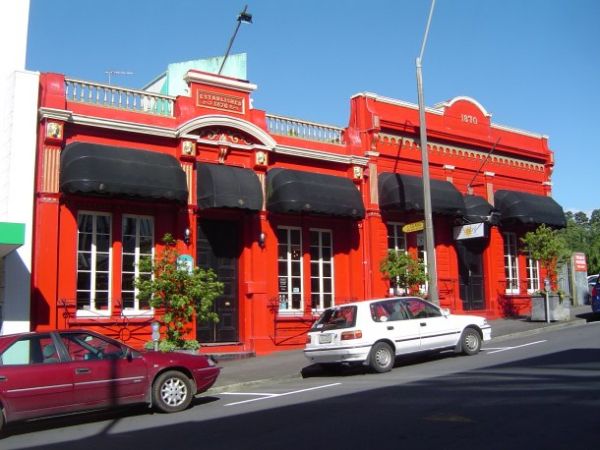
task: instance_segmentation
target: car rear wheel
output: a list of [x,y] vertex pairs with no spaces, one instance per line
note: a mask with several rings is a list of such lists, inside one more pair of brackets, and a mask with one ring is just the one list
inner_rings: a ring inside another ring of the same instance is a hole
[[4,411],[1,405],[0,406],[0,433],[1,433],[4,427]]
[[472,328],[466,328],[463,332],[461,339],[461,344],[462,352],[467,355],[474,355],[479,353],[482,344],[482,340],[480,335],[478,331]]
[[188,407],[193,397],[192,390],[192,385],[188,377],[184,374],[178,371],[167,371],[160,375],[155,381],[153,385],[153,403],[160,412],[171,413],[181,411]]
[[378,373],[382,373],[390,371],[393,367],[395,360],[395,355],[390,345],[384,342],[378,342],[373,345],[370,353],[369,360],[369,365],[371,369]]

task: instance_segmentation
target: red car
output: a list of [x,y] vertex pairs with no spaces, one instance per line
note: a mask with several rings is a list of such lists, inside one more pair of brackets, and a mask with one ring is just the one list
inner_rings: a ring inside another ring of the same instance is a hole
[[0,429],[7,422],[93,409],[104,408],[135,403],[147,403],[162,412],[175,412],[187,409],[194,395],[205,391],[213,385],[221,371],[213,361],[205,356],[176,352],[139,352],[117,341],[93,332],[82,330],[37,332],[0,336]]

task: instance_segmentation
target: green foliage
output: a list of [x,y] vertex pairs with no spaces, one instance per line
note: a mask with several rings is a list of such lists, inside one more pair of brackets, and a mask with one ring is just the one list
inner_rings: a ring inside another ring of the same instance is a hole
[[[161,339],[158,344],[158,350],[162,352],[168,352],[182,349],[185,350],[199,350],[200,346],[199,342],[195,340],[184,340],[183,343],[172,341],[165,339]],[[144,346],[146,349],[151,350],[154,348],[154,341],[148,341]]]
[[589,220],[585,213],[581,212],[574,213],[569,211],[565,213],[567,221],[567,227],[560,232],[572,252],[582,252],[586,254],[589,274],[595,274],[600,273],[600,210],[598,209],[592,212]]
[[425,283],[427,280],[427,276],[425,272],[425,267],[422,260],[414,259],[407,253],[400,251],[389,250],[387,256],[380,262],[380,270],[385,277],[391,281],[392,285],[404,289],[405,292],[410,292],[412,287]]
[[558,265],[567,261],[571,254],[571,252],[563,236],[558,230],[553,230],[542,223],[535,231],[527,232],[521,240],[524,245],[524,250],[530,254],[532,258],[539,261],[541,266],[545,270],[550,281],[552,290],[556,290],[557,284],[557,269]]
[[186,267],[178,267],[177,260],[179,254],[175,247],[175,240],[169,233],[163,236],[164,249],[158,258],[153,261],[149,258],[140,261],[140,272],[152,272],[153,277],[140,277],[135,280],[135,285],[139,291],[138,300],[147,302],[153,307],[163,312],[162,322],[166,327],[166,337],[165,342],[161,341],[162,348],[185,348],[185,346],[198,346],[198,342],[184,340],[189,327],[195,314],[197,321],[218,321],[218,316],[213,311],[212,306],[215,299],[223,293],[223,283],[219,282],[213,270],[194,267],[190,273]]

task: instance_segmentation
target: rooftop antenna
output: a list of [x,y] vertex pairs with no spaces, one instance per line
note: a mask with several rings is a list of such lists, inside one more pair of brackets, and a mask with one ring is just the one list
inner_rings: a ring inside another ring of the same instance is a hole
[[247,13],[247,6],[246,4],[243,10],[238,16],[236,28],[230,40],[224,57],[218,72],[220,76],[226,61],[228,57],[234,41],[239,29],[242,22],[250,24],[252,23],[252,15],[249,13]]
[[108,77],[108,85],[111,85],[111,79],[113,75],[132,75],[135,73],[130,71],[129,71],[109,70],[107,71],[105,71],[105,73]]

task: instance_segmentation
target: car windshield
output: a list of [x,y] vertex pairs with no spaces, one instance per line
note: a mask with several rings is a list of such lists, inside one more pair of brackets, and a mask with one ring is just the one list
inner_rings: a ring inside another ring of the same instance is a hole
[[355,326],[356,320],[356,316],[357,306],[342,306],[339,307],[328,309],[324,311],[312,327],[311,331],[319,331],[335,329],[348,328]]

